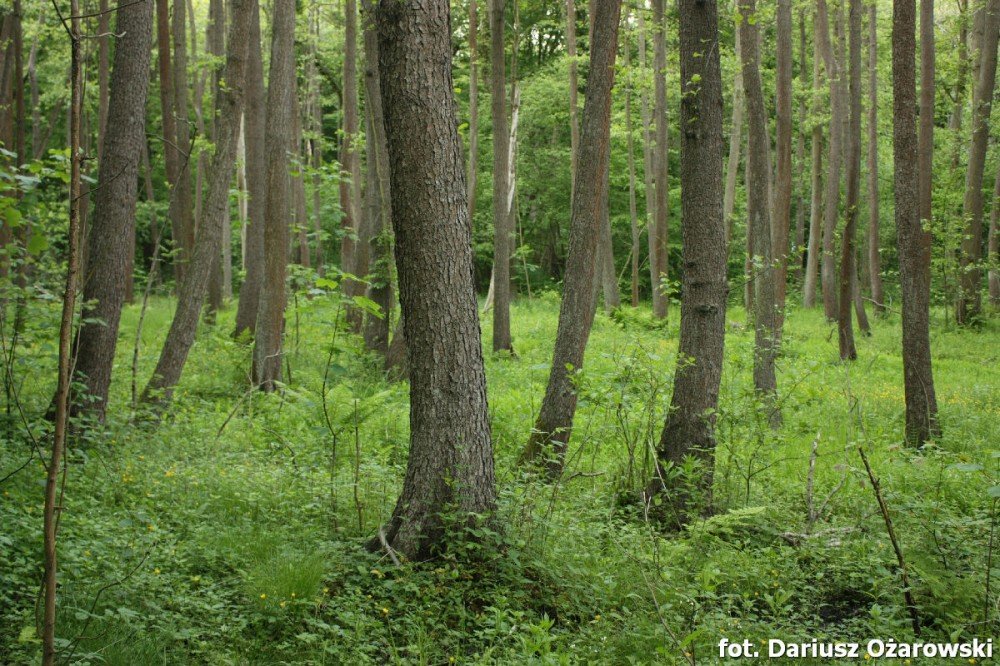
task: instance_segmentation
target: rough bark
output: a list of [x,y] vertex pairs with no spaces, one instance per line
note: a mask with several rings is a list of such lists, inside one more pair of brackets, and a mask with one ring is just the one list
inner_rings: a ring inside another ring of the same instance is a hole
[[[743,139],[743,123],[745,111],[745,106],[743,88],[742,67],[737,66],[734,78],[731,127],[730,125],[729,147],[723,201],[723,212],[726,223],[725,243],[728,249],[732,238],[733,216],[735,204],[735,198],[740,159],[740,155]],[[737,62],[741,60],[742,44],[739,30],[734,30],[734,46]]]
[[868,74],[868,102],[867,153],[869,222],[868,233],[868,261],[871,295],[874,311],[879,315],[884,315],[886,311],[880,259],[880,236],[879,231],[880,219],[879,168],[878,147],[879,137],[877,117],[878,113],[878,76],[877,72],[878,54],[876,2],[869,5]]
[[185,153],[179,162],[174,194],[170,202],[171,218],[177,220],[174,242],[176,252],[174,260],[175,276],[179,295],[179,285],[183,282],[193,250],[195,231],[192,185],[189,166],[191,162],[185,154],[191,149],[191,138],[188,111],[188,90],[186,32],[186,0],[175,0],[172,27],[174,54],[173,71],[173,86],[174,112],[176,117],[177,149]]
[[792,198],[792,129],[792,71],[793,65],[792,0],[778,0],[777,5],[776,146],[777,153],[772,226],[772,250],[775,260],[775,306],[777,310],[777,339],[781,338],[787,289],[788,255]]
[[992,105],[996,79],[998,36],[1000,32],[1000,0],[989,0],[983,10],[983,34],[978,43],[978,57],[980,62],[978,76],[975,81],[972,112],[972,137],[968,158],[963,213],[966,225],[960,256],[960,288],[955,310],[956,322],[964,325],[972,323],[979,317],[981,310],[983,223],[984,208],[983,185],[986,155],[988,146]]
[[554,450],[548,466],[550,474],[556,475],[561,471],[572,427],[577,399],[571,376],[583,365],[585,351],[596,309],[596,271],[602,219],[601,203],[606,181],[602,167],[610,147],[611,90],[613,86],[621,0],[609,0],[598,5],[594,22],[594,35],[584,107],[577,181],[572,210],[568,254],[555,348],[546,391],[537,421],[522,456],[523,462],[534,462],[550,442]]
[[252,374],[255,384],[267,392],[276,390],[282,377],[282,340],[286,299],[286,277],[289,241],[288,211],[291,205],[291,194],[288,154],[292,146],[287,129],[291,128],[294,109],[295,64],[294,40],[295,36],[295,0],[274,0],[271,52],[266,111],[268,126],[287,130],[268,132],[265,143],[265,157],[267,164],[267,196],[264,220],[264,267],[255,333]]
[[759,26],[755,0],[750,0],[740,5],[741,19],[739,29],[742,33],[742,63],[748,122],[748,214],[753,246],[754,270],[754,311],[755,347],[753,375],[755,388],[770,404],[770,420],[772,425],[780,424],[780,412],[775,400],[777,389],[775,368],[776,340],[778,319],[775,304],[776,280],[771,243],[771,221],[768,197],[769,165],[769,136],[760,75],[758,40]]
[[[223,226],[220,252],[213,267],[210,284],[207,314],[208,321],[215,323],[215,313],[222,309],[227,299],[232,297],[232,238],[231,225],[227,224]],[[223,0],[210,0],[209,24],[206,31],[206,52],[218,59],[224,58],[225,53],[225,38],[226,12]],[[201,152],[198,159],[197,198],[197,205],[201,206],[202,198],[201,194],[205,168],[206,156]],[[215,114],[210,109],[207,125],[208,137],[214,144],[217,140],[218,124]],[[225,82],[220,79],[216,69],[210,77],[213,100],[220,96],[220,88]],[[203,103],[199,100],[197,106],[200,110]],[[200,223],[201,215],[195,214]]]
[[245,276],[239,295],[234,336],[237,337],[253,333],[256,325],[264,267],[264,224],[267,196],[267,161],[265,149],[266,135],[266,94],[264,84],[259,0],[252,0],[245,81],[244,106],[245,119],[244,123],[249,221],[246,232],[245,263]]
[[827,74],[829,85],[829,99],[830,111],[828,163],[824,200],[825,205],[823,223],[822,244],[821,279],[825,316],[832,321],[838,319],[836,253],[835,240],[839,206],[843,137],[843,96],[840,89],[842,82],[841,64],[836,57],[830,38],[828,13],[826,0],[817,0],[816,35]]
[[846,218],[841,245],[840,289],[838,303],[838,340],[841,360],[855,360],[857,356],[852,323],[852,308],[856,302],[854,296],[857,283],[856,248],[856,232],[860,194],[861,174],[861,100],[861,53],[862,13],[861,0],[850,0],[849,11],[849,29],[850,37],[849,58],[849,130],[846,142],[848,147],[847,158]]
[[920,222],[918,192],[918,155],[916,117],[917,100],[916,91],[915,56],[916,0],[895,0],[893,7],[892,54],[894,123],[893,132],[895,214],[902,300],[902,347],[906,412],[905,438],[911,445],[920,445],[938,434],[937,409],[932,370],[929,329],[930,270],[930,235]]
[[[795,231],[790,259],[793,263],[795,277],[801,283],[804,276],[804,253],[806,234],[807,185],[805,181],[807,169],[805,155],[806,131],[806,104],[805,95],[800,93],[797,112],[798,118],[798,125],[796,133],[796,150],[795,159],[796,171],[795,180],[796,194]],[[799,9],[799,63],[798,80],[801,91],[806,91],[808,84],[806,80],[807,50],[805,10]]]
[[256,7],[253,0],[230,0],[232,20],[229,27],[228,50],[220,77],[227,83],[216,100],[217,140],[209,171],[208,189],[203,214],[190,264],[180,287],[175,314],[154,373],[143,393],[142,402],[161,404],[169,400],[180,378],[191,347],[194,343],[200,311],[206,296],[208,281],[213,264],[221,249],[222,228],[229,223],[229,191],[234,172],[240,122],[252,10]]
[[654,490],[662,488],[662,468],[669,464],[680,465],[686,456],[693,455],[704,461],[703,474],[699,480],[703,489],[710,491],[715,447],[714,427],[723,362],[727,294],[725,229],[726,225],[722,207],[722,88],[719,50],[705,46],[718,43],[718,12],[715,0],[680,0],[681,116],[681,190],[683,257],[680,341],[671,405],[657,451],[657,477],[653,483]]
[[506,0],[491,0],[490,15],[491,55],[491,106],[493,130],[493,197],[494,239],[493,285],[494,290],[493,309],[493,351],[512,350],[510,327],[510,257],[511,235],[509,209],[507,203],[509,191],[509,132],[507,119],[505,85],[504,22]]
[[[386,543],[411,560],[422,559],[443,550],[476,516],[492,512],[496,497],[486,386],[472,265],[471,226],[468,214],[461,141],[458,135],[451,69],[450,13],[448,0],[383,0],[378,6],[379,63],[390,164],[393,224],[396,230],[400,294],[410,355],[410,453],[401,496],[384,531]],[[448,526],[441,513],[453,511],[460,517],[457,525]]]
[[668,266],[667,258],[669,182],[668,177],[668,136],[666,100],[666,50],[664,10],[664,0],[653,0],[654,81],[655,150],[653,159],[655,196],[653,223],[649,227],[650,268],[653,298],[653,313],[656,318],[667,318],[669,296],[660,285],[667,279]]
[[[176,122],[174,111],[174,95],[170,39],[169,0],[156,0],[158,68],[161,110],[164,165],[166,180],[169,187],[175,188],[181,163],[184,158],[178,149]],[[171,223],[171,233],[177,244],[183,236],[182,220],[177,207],[173,202],[176,196],[170,196],[169,215]]]
[[116,15],[114,68],[110,76],[107,127],[102,148],[89,243],[88,271],[83,275],[83,299],[86,304],[76,343],[76,379],[84,388],[73,398],[74,412],[87,412],[102,422],[105,416],[122,308],[126,299],[125,284],[131,281],[135,241],[135,211],[138,193],[138,175],[145,138],[145,111],[148,89],[153,9],[151,2],[133,4],[126,0],[119,0]]
[[807,308],[815,308],[820,269],[820,244],[822,232],[823,206],[822,166],[823,158],[823,129],[821,123],[815,120],[823,108],[823,103],[820,92],[822,87],[822,52],[819,34],[821,25],[818,6],[814,18],[812,101],[812,110],[814,117],[811,130],[811,190],[810,217],[805,275],[803,289],[803,305]]

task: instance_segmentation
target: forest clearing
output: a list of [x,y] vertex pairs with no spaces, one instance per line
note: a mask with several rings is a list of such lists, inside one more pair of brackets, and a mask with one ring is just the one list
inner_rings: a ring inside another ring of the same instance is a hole
[[1000,617],[997,533],[1000,474],[1000,144],[993,120],[1000,35],[1000,0],[337,0],[0,0],[0,664],[703,664],[795,660],[804,663],[991,663]]

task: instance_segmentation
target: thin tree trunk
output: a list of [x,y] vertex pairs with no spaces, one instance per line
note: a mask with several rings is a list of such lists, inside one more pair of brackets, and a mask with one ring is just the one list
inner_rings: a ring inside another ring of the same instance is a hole
[[569,89],[571,144],[571,202],[574,194],[578,166],[580,134],[578,116],[578,74],[576,24],[576,0],[566,0],[566,14],[565,37],[569,67]]
[[263,76],[263,48],[261,36],[259,0],[251,0],[253,5],[251,10],[246,71],[244,132],[246,155],[249,224],[247,228],[245,254],[245,278],[240,290],[236,319],[234,337],[252,334],[256,327],[264,269],[264,231],[267,202],[266,109],[266,95]]
[[[640,118],[642,126],[643,175],[644,179],[644,207],[647,230],[653,226],[655,219],[655,209],[656,201],[653,181],[655,160],[653,142],[652,119],[647,86],[643,84],[640,88]],[[642,0],[638,13],[638,48],[639,66],[644,78],[648,65],[646,56],[647,38],[645,25],[646,1]],[[652,278],[653,262],[654,258],[652,254],[647,257],[650,264],[650,272]],[[655,293],[657,283],[654,279],[651,285]]]
[[[176,187],[181,163],[184,158],[179,150],[176,126],[171,51],[170,43],[169,0],[156,0],[158,65],[164,163],[167,185],[172,189]],[[183,235],[183,219],[175,202],[176,196],[170,196],[169,211],[172,238],[178,248]],[[182,264],[178,262],[175,267],[183,272]],[[180,280],[181,274],[175,270],[175,277]]]
[[[186,0],[174,0],[173,25],[172,23],[174,54],[173,72],[174,88],[174,111],[176,115],[177,148],[186,153],[191,149],[191,141],[188,111],[188,90],[186,36]],[[177,233],[174,238],[176,252],[174,262],[178,293],[187,271],[187,266],[192,257],[195,233],[193,210],[193,196],[189,165],[191,159],[183,158],[179,164],[175,192],[170,205],[174,208],[178,220]]]
[[879,227],[880,221],[879,168],[878,147],[879,137],[877,117],[878,109],[878,76],[877,72],[878,58],[878,46],[876,4],[872,3],[869,8],[868,73],[869,84],[868,97],[868,144],[867,148],[868,166],[868,191],[869,213],[868,244],[868,262],[870,278],[871,298],[876,315],[883,315],[887,312],[881,272]]
[[319,277],[325,277],[325,263],[323,217],[321,194],[323,177],[321,171],[323,164],[323,103],[321,91],[321,81],[319,70],[318,43],[320,39],[320,28],[319,5],[313,7],[311,49],[309,67],[310,93],[312,97],[312,119],[311,158],[314,171],[312,182],[312,200],[313,228],[315,236],[315,266]]
[[920,445],[938,435],[937,408],[932,370],[929,332],[930,264],[931,236],[919,221],[919,179],[916,113],[917,108],[915,62],[916,0],[895,0],[893,7],[892,55],[894,127],[893,131],[895,212],[903,312],[902,320],[903,340],[902,346],[906,411],[906,441],[913,445]]
[[[671,405],[657,451],[657,476],[650,489],[654,491],[663,489],[664,467],[668,465],[680,466],[689,454],[704,461],[703,474],[697,481],[710,497],[715,447],[714,427],[723,362],[726,305],[728,289],[726,274],[727,254],[725,240],[726,223],[720,203],[723,195],[722,164],[722,84],[719,54],[717,48],[705,53],[704,44],[718,42],[718,14],[715,0],[680,0],[681,104],[681,126],[688,129],[681,133],[681,189],[683,257],[680,342]],[[681,513],[679,520],[684,523],[688,501],[681,489],[681,501],[672,503]]]
[[493,165],[493,196],[494,242],[493,283],[494,294],[493,307],[493,351],[512,350],[510,326],[510,259],[511,231],[509,227],[510,220],[507,199],[509,192],[509,132],[507,119],[505,85],[504,23],[506,0],[491,0],[490,22],[491,42],[491,87],[494,160]]
[[99,90],[98,99],[98,161],[103,156],[104,138],[108,120],[109,91],[110,81],[110,66],[111,12],[109,8],[109,0],[100,0],[98,7],[99,14],[98,19],[98,86]]
[[[469,150],[467,178],[468,192],[468,211],[470,223],[474,223],[474,218],[478,177],[479,146],[478,95],[479,76],[478,63],[478,0],[469,0],[469,49],[470,57],[469,117]],[[392,224],[382,223],[388,229]],[[373,45],[377,45],[377,40],[373,40]],[[374,72],[375,63],[371,67]]]
[[972,139],[968,157],[965,193],[963,204],[963,217],[967,221],[960,255],[960,286],[955,313],[957,322],[963,325],[970,324],[979,317],[982,307],[981,300],[982,272],[980,263],[982,258],[984,199],[982,189],[989,135],[991,111],[996,79],[998,36],[1000,32],[1000,0],[989,0],[983,10],[983,32],[978,51],[974,56],[980,59],[979,73],[975,83],[972,113]]
[[668,245],[669,182],[668,177],[668,130],[666,118],[666,59],[664,7],[664,0],[653,0],[654,44],[654,89],[655,93],[654,108],[656,139],[654,161],[655,201],[653,223],[649,228],[650,264],[653,298],[653,313],[656,318],[667,318],[669,296],[661,285],[668,277],[667,249]]
[[[381,550],[380,541],[414,561],[442,552],[457,534],[494,509],[496,496],[486,384],[472,268],[471,225],[468,215],[461,142],[458,135],[451,69],[450,9],[448,0],[414,0],[408,3],[382,2],[378,6],[379,64],[391,169],[392,215],[398,241],[400,294],[409,348],[411,395],[409,461],[401,495],[390,520],[372,546]],[[443,511],[454,511],[462,518],[456,527],[441,520]]]
[[[231,295],[231,224],[223,225],[220,251],[214,262],[209,285],[208,307],[206,311],[206,319],[210,324],[215,322],[217,312],[223,308],[227,294]],[[204,133],[213,144],[217,141],[217,119],[213,111],[209,111],[208,123],[204,119],[204,94],[205,80],[209,78],[214,101],[220,94],[220,86],[224,84],[220,79],[216,70],[204,74],[196,86],[195,106],[199,132]],[[210,0],[209,9],[209,23],[206,29],[206,52],[215,58],[222,58],[225,54],[225,31],[226,14],[223,0]],[[196,222],[200,225],[203,199],[202,195],[207,156],[204,151],[200,151],[197,166],[195,206],[196,206]],[[197,52],[196,32],[192,23],[192,51]],[[194,18],[194,12],[190,10],[192,22]],[[226,284],[228,278],[229,284],[228,290]]]
[[838,323],[838,335],[840,356],[841,360],[855,360],[857,356],[852,323],[852,308],[855,304],[854,296],[857,286],[856,246],[855,242],[861,179],[861,100],[861,55],[862,13],[861,0],[850,0],[849,19],[850,47],[848,60],[849,64],[849,130],[846,143],[848,147],[847,166],[846,219],[841,245],[842,250],[841,259]]
[[221,248],[222,228],[229,223],[229,191],[234,173],[245,77],[251,18],[255,5],[253,0],[231,0],[232,19],[229,29],[228,50],[221,77],[227,84],[216,98],[217,140],[209,171],[210,175],[203,219],[199,227],[192,259],[180,287],[176,310],[156,368],[142,395],[142,402],[162,404],[169,401],[181,375],[196,334],[200,310],[205,300],[210,273]]
[[92,219],[88,268],[83,280],[83,299],[86,304],[76,343],[76,379],[84,388],[73,399],[74,411],[89,413],[102,422],[105,416],[122,308],[126,299],[125,286],[132,278],[135,241],[135,212],[138,193],[138,176],[145,139],[145,113],[148,86],[153,11],[151,3],[130,4],[128,0],[118,0],[114,68],[111,74],[107,123],[95,197],[95,213]]
[[739,28],[742,32],[742,65],[748,117],[748,130],[749,138],[747,155],[749,164],[748,199],[749,224],[753,241],[755,301],[754,306],[755,334],[754,385],[769,404],[771,425],[776,427],[781,421],[780,407],[776,403],[777,384],[775,371],[776,341],[778,319],[775,307],[776,278],[771,247],[771,228],[768,196],[769,164],[769,142],[766,112],[761,88],[760,61],[758,45],[759,19],[756,15],[756,1],[750,0],[739,8],[742,16]]
[[[820,269],[820,244],[822,232],[823,204],[822,162],[823,158],[823,125],[816,119],[822,111],[823,103],[820,93],[822,86],[822,52],[820,34],[821,22],[819,18],[819,9],[817,5],[814,20],[812,101],[811,158],[811,194],[809,231],[803,294],[803,305],[807,308],[815,308]],[[826,26],[825,17],[821,25]]]
[[995,179],[988,238],[988,248],[987,261],[991,267],[988,276],[988,281],[990,301],[994,308],[1000,308],[1000,270],[996,267],[1000,265],[1000,216],[1000,168],[998,168]]
[[841,93],[842,72],[830,39],[828,14],[826,0],[817,0],[816,35],[824,62],[829,84],[830,108],[828,171],[824,198],[825,202],[823,225],[821,275],[824,309],[827,319],[832,321],[838,319],[836,256],[835,239],[839,206],[843,137],[843,116],[845,112],[842,104],[844,97]]
[[641,242],[637,208],[636,183],[632,112],[632,91],[635,74],[632,69],[630,55],[631,45],[627,39],[624,50],[625,60],[625,68],[629,76],[629,82],[625,91],[625,107],[627,142],[627,158],[629,181],[629,203],[631,242],[631,254],[630,258],[631,268],[631,307],[639,307],[639,277]]
[[[795,231],[790,259],[794,262],[794,275],[800,283],[804,277],[804,259],[806,224],[806,186],[805,177],[807,170],[805,156],[806,128],[806,103],[804,94],[800,94],[798,105],[798,126],[796,134],[796,153],[795,157],[796,171],[795,183],[797,191],[796,202]],[[805,10],[799,9],[799,71],[798,76],[799,86],[803,93],[807,90],[806,69],[807,59]]]
[[[743,124],[745,108],[742,67],[737,66],[734,78],[732,98],[732,117],[730,129],[728,157],[726,171],[723,204],[723,213],[726,224],[725,239],[726,247],[730,247],[734,217],[735,198],[740,160],[740,155],[743,139]],[[737,62],[741,59],[742,48],[740,30],[734,30],[734,45]]]
[[611,92],[613,85],[621,4],[619,0],[608,0],[597,4],[584,109],[577,184],[572,210],[569,246],[556,342],[546,392],[536,424],[521,457],[523,462],[535,462],[551,442],[554,454],[548,465],[549,473],[554,476],[562,471],[578,398],[571,377],[583,364],[585,351],[596,309],[597,259],[600,245],[601,201],[607,181],[602,170],[610,140]]
[[773,206],[774,216],[772,222],[772,250],[775,261],[775,300],[774,305],[777,309],[776,337],[780,342],[783,323],[787,288],[788,260],[792,197],[792,129],[792,77],[793,61],[792,0],[777,0],[777,63],[776,84],[777,92],[776,115],[776,177]]
[[[357,9],[356,0],[344,0],[345,29],[342,102],[343,114],[343,135],[341,149],[342,172],[339,192],[343,217],[341,223],[342,235],[340,252],[341,268],[344,272],[363,277],[354,265],[359,231],[362,223],[360,216],[360,159],[357,145],[359,130],[357,80]],[[344,292],[349,298],[363,293],[363,283],[348,278],[344,283]],[[356,308],[348,307],[348,319],[353,329],[360,330],[361,312]]]

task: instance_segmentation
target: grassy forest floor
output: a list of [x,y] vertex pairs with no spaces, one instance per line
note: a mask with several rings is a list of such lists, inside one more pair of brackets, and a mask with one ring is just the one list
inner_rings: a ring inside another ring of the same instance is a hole
[[[377,362],[335,324],[340,312],[334,295],[290,303],[287,333],[291,382],[280,396],[247,391],[248,347],[230,339],[232,307],[215,327],[203,326],[171,410],[157,426],[130,424],[130,375],[138,306],[126,309],[107,428],[71,450],[60,536],[59,633],[76,664],[651,663],[716,662],[718,640],[907,638],[913,636],[892,549],[855,445],[866,445],[911,571],[925,639],[987,638],[996,633],[999,595],[987,593],[993,527],[1000,486],[1000,320],[990,320],[978,332],[945,327],[943,311],[936,311],[932,345],[944,437],[920,452],[902,447],[903,401],[898,315],[874,320],[875,336],[858,340],[859,361],[838,363],[836,331],[817,311],[790,311],[778,373],[785,427],[772,433],[751,389],[753,335],[740,308],[730,311],[719,413],[715,500],[719,513],[677,534],[662,533],[646,522],[638,499],[669,401],[677,340],[677,309],[666,327],[654,323],[646,309],[598,316],[580,381],[581,399],[566,474],[555,486],[524,475],[515,464],[544,391],[558,314],[555,294],[517,302],[512,314],[516,358],[487,356],[487,370],[500,496],[499,534],[482,531],[434,564],[397,566],[363,547],[390,513],[405,469],[408,435],[406,384],[385,382]],[[35,599],[40,579],[43,469],[35,460],[0,486],[0,663],[36,662]],[[15,369],[26,415],[42,414],[53,390],[56,306],[33,313]],[[146,315],[138,376],[141,390],[171,319],[172,301],[159,299]],[[24,463],[32,446],[17,420],[0,448],[0,478]],[[810,500],[809,470],[813,442],[818,450]],[[324,372],[333,346],[324,403]],[[47,427],[32,420],[36,438]]]

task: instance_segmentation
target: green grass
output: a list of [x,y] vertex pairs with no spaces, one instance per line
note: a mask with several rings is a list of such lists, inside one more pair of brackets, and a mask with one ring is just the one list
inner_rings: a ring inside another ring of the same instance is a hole
[[[903,399],[898,316],[874,321],[875,335],[858,339],[858,362],[838,363],[836,332],[818,312],[790,311],[778,371],[785,427],[772,433],[751,389],[752,335],[739,308],[728,313],[725,365],[719,409],[715,501],[720,513],[678,534],[662,533],[645,520],[638,498],[669,402],[677,343],[677,309],[663,326],[643,310],[598,316],[579,383],[581,395],[566,474],[558,486],[527,477],[514,465],[545,391],[559,302],[549,293],[516,303],[512,315],[516,358],[487,355],[487,372],[503,533],[460,544],[438,563],[397,567],[362,547],[392,511],[407,460],[407,386],[384,382],[377,362],[337,326],[335,300],[325,296],[291,305],[287,332],[291,381],[280,396],[247,392],[248,348],[229,339],[233,307],[200,333],[172,407],[159,424],[132,425],[129,405],[131,356],[138,309],[129,308],[123,322],[108,427],[71,450],[60,538],[60,636],[74,644],[74,661],[93,664],[681,663],[684,650],[711,664],[719,640],[907,638],[911,632],[891,547],[855,447],[867,446],[909,563],[926,638],[987,638],[997,631],[997,598],[984,595],[1000,436],[1000,322],[991,319],[978,332],[944,328],[938,315],[932,337],[943,437],[921,452],[902,447]],[[36,662],[40,648],[33,628],[41,549],[42,467],[35,461],[0,487],[0,663]],[[37,437],[46,427],[31,420],[43,411],[53,389],[55,309],[38,309],[14,372],[24,379],[21,398]],[[156,299],[144,323],[138,389],[151,372],[172,314],[171,301]],[[31,447],[19,422],[0,447],[0,478],[24,462]],[[813,502],[821,517],[808,526],[806,488],[812,442],[817,441]],[[335,345],[325,398],[333,435],[324,418],[323,374],[331,345]]]

